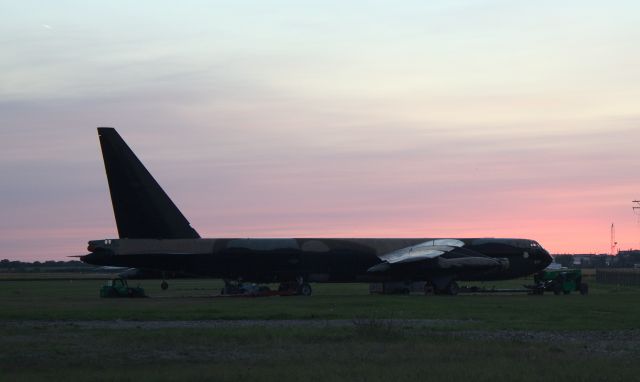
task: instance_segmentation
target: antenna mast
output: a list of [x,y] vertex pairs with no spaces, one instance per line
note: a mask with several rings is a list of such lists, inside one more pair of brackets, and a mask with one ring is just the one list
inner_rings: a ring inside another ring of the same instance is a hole
[[610,244],[610,254],[611,256],[615,256],[616,254],[616,249],[617,243],[615,239],[615,226],[613,222],[611,225]]
[[637,222],[639,227],[640,227],[640,200],[633,200],[632,203],[634,204],[632,208],[634,213],[638,216],[638,218]]

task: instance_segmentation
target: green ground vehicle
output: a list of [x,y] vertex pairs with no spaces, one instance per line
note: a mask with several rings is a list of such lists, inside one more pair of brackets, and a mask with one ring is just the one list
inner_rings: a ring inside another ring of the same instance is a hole
[[147,297],[145,293],[143,288],[139,287],[129,287],[126,279],[118,278],[113,278],[115,279],[108,280],[104,286],[100,290],[100,297],[104,298],[117,297]]
[[582,282],[582,272],[578,269],[558,269],[556,270],[544,270],[538,273],[534,276],[535,286],[532,288],[535,294],[542,294],[546,291],[551,291],[556,295],[565,294],[569,294],[573,291],[578,291],[583,295],[588,294],[588,285]]

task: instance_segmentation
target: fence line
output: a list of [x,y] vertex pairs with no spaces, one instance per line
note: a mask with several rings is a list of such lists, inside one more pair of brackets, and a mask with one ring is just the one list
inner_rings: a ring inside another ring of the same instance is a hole
[[596,282],[621,285],[628,286],[640,286],[640,269],[596,269]]

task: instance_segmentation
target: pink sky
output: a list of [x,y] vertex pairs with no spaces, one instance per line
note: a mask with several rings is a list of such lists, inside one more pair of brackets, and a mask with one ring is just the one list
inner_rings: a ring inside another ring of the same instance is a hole
[[464,2],[408,2],[403,5],[327,2],[317,8],[276,2],[267,7],[257,2],[220,2],[214,11],[198,2],[175,5],[138,2],[134,5],[30,6],[22,2],[7,7],[8,18],[2,30],[7,48],[0,66],[0,258],[40,260],[83,254],[88,240],[117,236],[95,126],[115,126],[203,237],[489,237],[519,237],[536,239],[552,253],[608,253],[610,224],[615,221],[619,248],[640,248],[640,226],[630,201],[640,198],[637,145],[640,140],[640,37],[637,5],[593,2]]

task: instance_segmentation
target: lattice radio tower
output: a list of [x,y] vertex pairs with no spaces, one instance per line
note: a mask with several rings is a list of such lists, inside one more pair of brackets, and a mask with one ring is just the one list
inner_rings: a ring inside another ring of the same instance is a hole
[[617,243],[615,239],[615,227],[614,223],[611,224],[610,241],[610,254],[611,256],[615,256],[617,253],[616,254],[616,249]]
[[633,203],[633,207],[632,207],[635,214],[638,216],[637,221],[639,228],[640,226],[640,200],[633,200],[632,203]]

